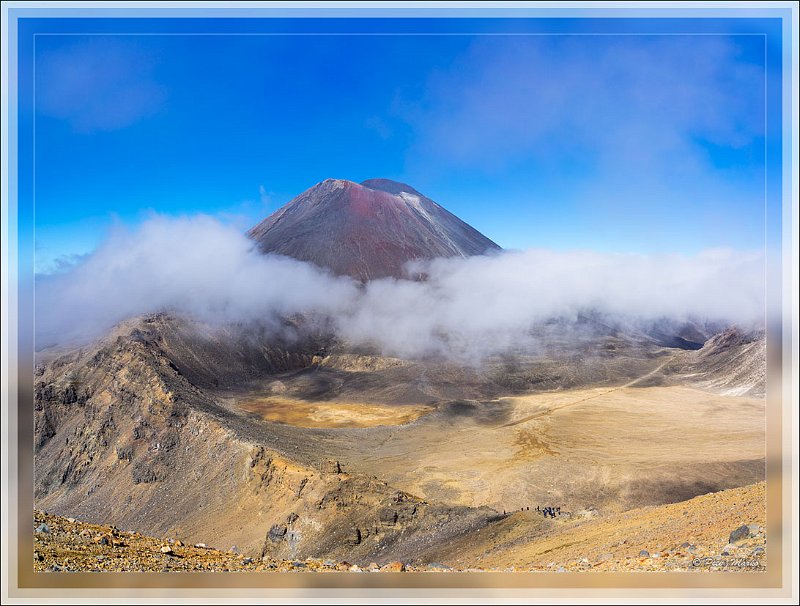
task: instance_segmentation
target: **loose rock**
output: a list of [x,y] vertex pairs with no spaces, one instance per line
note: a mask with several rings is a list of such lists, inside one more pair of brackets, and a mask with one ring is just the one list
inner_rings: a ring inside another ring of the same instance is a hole
[[729,543],[735,543],[744,539],[748,538],[750,535],[750,528],[746,525],[742,525],[730,533],[729,539]]

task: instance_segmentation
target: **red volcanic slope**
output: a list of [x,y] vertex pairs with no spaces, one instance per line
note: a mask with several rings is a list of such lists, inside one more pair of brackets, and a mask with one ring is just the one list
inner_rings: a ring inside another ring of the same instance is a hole
[[328,179],[305,191],[249,231],[248,236],[255,240],[262,252],[281,254],[325,267],[340,275],[348,275],[363,281],[389,276],[404,277],[403,266],[409,260],[478,255],[501,247],[408,185],[384,179],[371,179],[359,184],[350,181]]

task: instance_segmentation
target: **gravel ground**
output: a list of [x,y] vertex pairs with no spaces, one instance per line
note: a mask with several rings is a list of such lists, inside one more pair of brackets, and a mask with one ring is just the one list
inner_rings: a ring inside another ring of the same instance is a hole
[[201,544],[187,545],[177,538],[159,539],[105,525],[97,525],[36,511],[34,515],[34,567],[36,571],[49,572],[126,572],[130,571],[153,572],[207,571],[222,572],[260,571],[283,572],[330,572],[339,571],[362,572],[401,572],[412,569],[399,562],[388,563],[381,568],[371,565],[362,569],[345,562],[337,562],[329,560],[309,559],[303,561],[248,558],[234,550],[223,551]]

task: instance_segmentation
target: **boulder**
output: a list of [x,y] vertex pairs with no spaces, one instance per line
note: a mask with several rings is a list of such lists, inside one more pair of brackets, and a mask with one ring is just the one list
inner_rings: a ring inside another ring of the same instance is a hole
[[284,538],[287,533],[288,529],[285,524],[274,524],[270,529],[268,533],[268,538],[271,542],[275,543],[279,542],[284,539]]
[[750,537],[750,528],[746,525],[742,525],[731,532],[729,536],[729,543],[735,543]]

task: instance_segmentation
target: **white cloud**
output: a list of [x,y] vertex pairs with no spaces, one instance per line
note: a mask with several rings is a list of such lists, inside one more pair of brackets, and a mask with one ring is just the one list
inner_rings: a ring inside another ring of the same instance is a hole
[[96,251],[65,272],[36,277],[36,319],[37,347],[97,337],[121,320],[140,314],[166,310],[219,322],[259,322],[278,326],[278,318],[297,313],[329,317],[341,337],[357,343],[375,345],[387,354],[413,357],[434,354],[472,360],[511,346],[532,346],[529,329],[550,318],[576,319],[577,314],[590,310],[618,320],[637,322],[667,318],[679,321],[690,317],[743,323],[758,322],[763,318],[764,259],[762,254],[717,249],[693,256],[669,255],[654,256],[601,254],[581,251],[567,253],[544,250],[512,251],[492,256],[436,260],[423,264],[430,278],[425,282],[385,279],[362,286],[347,278],[335,277],[311,265],[283,257],[261,255],[253,249],[253,243],[238,231],[206,216],[171,218],[156,216],[133,231],[118,227]]
[[740,44],[755,43],[748,39],[718,36],[542,36],[480,39],[447,70],[434,73],[428,80],[424,97],[400,102],[399,110],[415,127],[419,147],[445,161],[463,163],[480,170],[531,154],[543,163],[555,157],[591,155],[608,166],[643,165],[675,153],[674,161],[689,151],[688,163],[699,161],[696,143],[699,137],[721,146],[741,147],[764,134],[764,66],[744,60]]
[[101,38],[79,39],[75,43],[42,51],[36,60],[36,110],[46,115],[68,121],[75,132],[86,133],[121,129],[159,111],[166,97],[166,89],[153,78],[153,60],[135,46],[116,40]]

